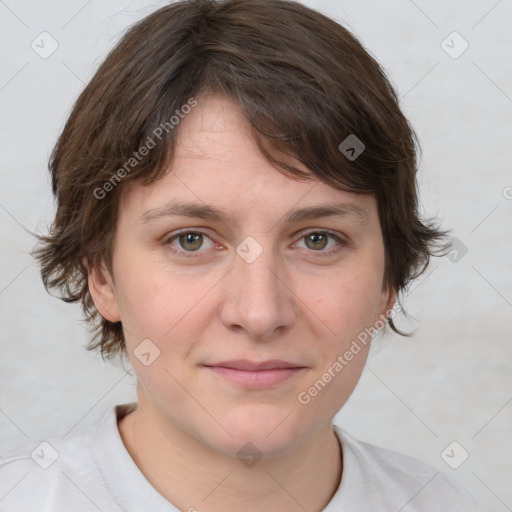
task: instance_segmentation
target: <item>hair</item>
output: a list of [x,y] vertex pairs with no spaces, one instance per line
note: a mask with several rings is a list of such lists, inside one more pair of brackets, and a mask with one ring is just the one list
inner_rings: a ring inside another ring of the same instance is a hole
[[[58,288],[63,301],[80,302],[92,335],[87,350],[100,349],[103,358],[126,352],[122,323],[102,319],[89,293],[87,264],[97,268],[103,261],[112,276],[112,246],[122,194],[131,182],[149,185],[162,177],[172,164],[179,131],[179,120],[202,94],[220,94],[236,103],[250,124],[256,142],[264,157],[280,172],[294,180],[305,180],[311,175],[337,189],[376,197],[385,250],[384,287],[402,294],[410,282],[424,272],[431,256],[440,254],[447,247],[435,248],[447,234],[430,221],[420,219],[416,173],[421,150],[416,134],[399,108],[397,94],[379,64],[349,30],[330,18],[293,0],[180,0],[157,10],[131,27],[111,51],[78,98],[51,155],[49,165],[57,211],[48,236],[36,235],[41,245],[32,253],[39,263],[45,289]],[[340,145],[348,136],[357,137],[356,142],[364,151],[356,158],[349,158]],[[292,165],[294,159],[310,170],[309,174]],[[397,329],[391,317],[388,323],[397,334],[411,336]]]

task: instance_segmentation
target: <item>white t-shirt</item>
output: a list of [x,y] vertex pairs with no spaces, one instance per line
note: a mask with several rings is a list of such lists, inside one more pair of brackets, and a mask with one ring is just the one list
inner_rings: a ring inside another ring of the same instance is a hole
[[[97,423],[65,437],[51,439],[45,442],[34,444],[0,458],[0,512],[180,512],[154,489],[138,468],[124,445],[116,422],[137,405],[133,403],[119,405],[109,408]],[[334,430],[342,445],[343,467],[341,483],[333,497],[323,512],[447,512],[481,512],[472,499],[452,478],[444,475],[431,466],[402,454],[357,440],[335,424]],[[198,512],[202,509],[197,505]]]

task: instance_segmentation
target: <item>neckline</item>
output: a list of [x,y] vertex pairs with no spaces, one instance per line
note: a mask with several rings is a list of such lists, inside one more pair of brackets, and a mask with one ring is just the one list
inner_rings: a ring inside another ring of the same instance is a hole
[[[95,461],[112,498],[124,512],[138,512],[142,510],[149,512],[179,512],[179,510],[153,487],[135,463],[123,442],[118,426],[118,422],[137,408],[137,402],[116,405],[107,411],[97,425],[92,435],[90,448]],[[342,471],[340,482],[329,502],[322,512],[334,512],[341,504],[342,496],[346,493],[349,461],[350,453],[348,446],[350,436],[338,426],[333,424],[333,429],[337,439],[341,455]]]

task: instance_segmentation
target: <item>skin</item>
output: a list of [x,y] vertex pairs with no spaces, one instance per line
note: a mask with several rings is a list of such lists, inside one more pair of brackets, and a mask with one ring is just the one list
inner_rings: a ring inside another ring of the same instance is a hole
[[[327,505],[341,482],[343,468],[339,444],[332,428],[332,419],[347,400],[360,378],[369,351],[369,342],[306,406],[297,401],[298,393],[308,390],[366,328],[374,325],[393,306],[397,294],[383,288],[384,246],[375,197],[337,190],[312,176],[307,182],[293,180],[278,172],[260,153],[252,137],[249,126],[235,103],[218,96],[204,95],[181,123],[178,150],[172,168],[162,179],[148,187],[136,183],[126,189],[122,199],[113,252],[113,277],[103,267],[89,270],[89,289],[100,314],[111,322],[122,320],[128,353],[138,379],[138,409],[118,422],[124,445],[144,475],[163,496],[180,509],[213,512],[230,510],[275,511],[320,511]],[[288,380],[268,389],[247,389],[225,380],[201,365],[232,359],[266,360],[279,358],[306,367]],[[229,215],[228,223],[185,217],[166,217],[143,224],[140,215],[171,200],[192,201],[217,207]],[[352,214],[284,224],[283,215],[296,208],[346,202],[363,208],[367,218],[365,224]],[[161,353],[148,367],[133,354],[143,339],[150,339]],[[251,264],[235,252],[245,238],[252,237],[263,250]],[[256,447],[263,457],[251,468],[241,463],[236,454],[248,441]],[[198,241],[171,239],[183,227],[206,235]],[[308,243],[306,235],[330,230],[347,244],[330,237]]]

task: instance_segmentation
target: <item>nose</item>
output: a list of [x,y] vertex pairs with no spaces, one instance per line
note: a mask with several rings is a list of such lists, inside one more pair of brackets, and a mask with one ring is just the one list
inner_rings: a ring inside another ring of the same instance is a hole
[[254,261],[250,262],[237,254],[235,258],[231,272],[226,276],[224,300],[221,311],[221,318],[224,325],[231,330],[245,331],[246,335],[253,339],[263,341],[270,340],[282,334],[291,327],[297,318],[298,308],[297,298],[293,292],[293,285],[287,271],[270,249],[265,249]]

